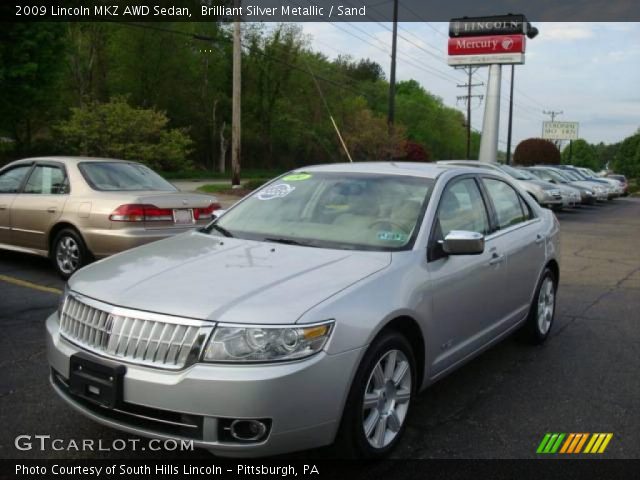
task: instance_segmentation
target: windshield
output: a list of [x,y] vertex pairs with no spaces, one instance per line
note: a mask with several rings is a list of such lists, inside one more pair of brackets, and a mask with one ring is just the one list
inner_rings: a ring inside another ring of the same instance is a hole
[[520,170],[507,165],[500,165],[499,168],[506,173],[516,179],[521,180],[529,180],[534,178],[531,175]]
[[541,173],[546,176],[543,180],[551,181],[549,180],[554,180],[561,183],[568,183],[568,180],[564,177],[558,172],[548,169],[544,169],[539,171],[539,172],[543,172]]
[[580,167],[582,168],[578,168],[579,172],[584,176],[588,178],[594,178],[596,175],[589,171],[588,169],[584,168]]
[[562,169],[564,170],[557,170],[558,174],[562,175],[572,181],[578,181],[582,180],[581,178],[576,175],[572,172],[568,170]]
[[209,232],[217,235],[225,233],[234,237],[329,248],[356,249],[384,251],[410,249],[420,225],[433,184],[433,179],[398,175],[329,173],[307,173],[295,172],[283,176],[252,194],[210,226]]
[[93,189],[104,191],[162,191],[173,192],[177,190],[174,186],[152,170],[142,164],[126,162],[84,162],[79,164],[79,168],[84,177]]
[[570,172],[580,180],[588,180],[588,176],[584,175],[583,173],[576,169],[570,169],[572,170],[567,170]]
[[529,171],[539,179],[546,181],[550,181],[553,177],[545,170],[537,169],[533,169]]

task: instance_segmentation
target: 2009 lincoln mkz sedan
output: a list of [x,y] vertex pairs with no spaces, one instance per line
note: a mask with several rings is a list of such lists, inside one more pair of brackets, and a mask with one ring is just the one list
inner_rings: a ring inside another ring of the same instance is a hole
[[61,397],[81,413],[105,425],[144,436],[194,439],[194,444],[224,455],[267,455],[326,445],[339,440],[339,455],[382,456],[394,447],[401,436],[414,395],[517,329],[524,339],[537,344],[547,339],[553,322],[559,271],[558,258],[559,228],[556,218],[505,177],[485,169],[411,163],[358,163],[312,167],[285,174],[253,193],[204,228],[127,251],[83,268],[71,278],[58,310],[46,322],[52,385]]

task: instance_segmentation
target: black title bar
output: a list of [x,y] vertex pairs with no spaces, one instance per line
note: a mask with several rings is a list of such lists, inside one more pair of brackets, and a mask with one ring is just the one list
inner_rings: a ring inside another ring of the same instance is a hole
[[[250,22],[390,22],[393,18],[393,1],[369,0],[241,0],[241,11],[235,11],[231,0],[213,0],[209,1],[193,0],[16,0],[0,4],[0,21],[91,21],[170,22],[179,21],[190,22],[231,21],[239,14],[240,20]],[[502,0],[480,1],[474,0],[400,0],[397,20],[401,22],[448,22],[451,18],[470,17],[489,17],[498,13],[519,11],[532,22],[609,22],[614,21],[635,22],[640,21],[640,2],[629,0],[541,0],[534,1]],[[499,33],[514,33],[509,29],[499,29]]]

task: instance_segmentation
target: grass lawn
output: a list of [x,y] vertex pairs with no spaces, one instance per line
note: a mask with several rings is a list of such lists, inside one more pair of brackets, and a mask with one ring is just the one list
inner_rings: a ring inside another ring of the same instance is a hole
[[242,197],[260,187],[265,183],[271,179],[260,179],[254,178],[242,183],[240,188],[233,189],[227,184],[206,184],[198,188],[197,190],[205,193],[230,195]]

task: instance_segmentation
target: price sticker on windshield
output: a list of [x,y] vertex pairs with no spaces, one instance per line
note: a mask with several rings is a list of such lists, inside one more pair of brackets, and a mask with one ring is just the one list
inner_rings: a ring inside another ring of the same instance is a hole
[[285,183],[280,183],[278,184],[269,186],[263,189],[257,193],[256,198],[260,200],[271,200],[277,198],[281,198],[285,197],[295,190],[295,187]]
[[294,173],[286,176],[281,179],[288,182],[295,181],[302,181],[307,180],[312,177],[312,175],[307,173]]

